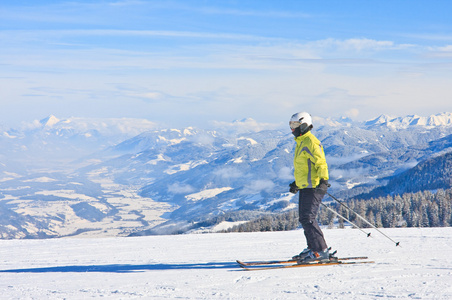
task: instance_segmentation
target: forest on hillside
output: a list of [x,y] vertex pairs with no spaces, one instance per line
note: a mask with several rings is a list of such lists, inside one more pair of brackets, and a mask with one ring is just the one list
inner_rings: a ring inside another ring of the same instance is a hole
[[379,187],[367,193],[356,196],[359,199],[369,199],[372,197],[380,197],[389,194],[393,194],[414,193],[426,190],[445,189],[452,188],[452,152],[449,152],[442,155],[432,157],[420,163],[414,167],[406,171],[391,178],[385,186]]
[[[425,191],[414,193],[407,193],[400,195],[373,198],[368,200],[351,200],[345,203],[352,210],[366,219],[377,227],[447,227],[452,225],[452,188],[447,190],[440,189],[433,191]],[[243,232],[266,231],[280,231],[296,229],[299,225],[298,218],[298,210],[293,210],[283,213],[266,215],[254,220],[233,227],[223,232]],[[337,217],[331,210],[333,210],[361,228],[371,227],[340,203],[334,202],[327,205],[330,209],[323,207],[322,206],[318,218],[319,223],[330,228],[344,227],[344,223],[343,219]]]

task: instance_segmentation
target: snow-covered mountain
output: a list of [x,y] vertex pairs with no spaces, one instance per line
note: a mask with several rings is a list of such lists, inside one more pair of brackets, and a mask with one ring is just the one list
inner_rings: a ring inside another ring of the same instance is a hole
[[135,136],[142,132],[156,128],[158,124],[145,119],[123,118],[87,118],[73,117],[64,119],[60,119],[50,114],[49,116],[41,120],[36,120],[29,123],[24,123],[20,129],[12,130],[16,133],[21,132],[21,136],[29,134],[35,134],[38,132],[43,132],[47,135],[65,136],[67,138],[77,135],[82,135],[88,138],[98,136],[118,138],[122,136],[126,138]]
[[452,187],[452,151],[450,150],[452,146],[452,135],[448,135],[447,139],[449,142],[449,151],[441,155],[434,155],[430,158],[424,161],[422,161],[414,167],[404,172],[395,175],[390,178],[388,184],[375,189],[365,195],[358,195],[359,198],[367,198],[383,196],[390,194],[395,194],[412,193],[420,191],[442,189],[446,189]]
[[0,133],[0,155],[7,155],[9,161],[13,161],[19,163],[24,163],[29,167],[34,167],[45,168],[50,164],[71,161],[80,157],[114,145],[139,134],[157,127],[156,123],[143,119],[118,118],[114,119],[78,118],[74,117],[65,119],[59,119],[52,115],[40,120],[36,120],[32,122],[25,123],[19,128],[3,129]]
[[[0,134],[0,207],[4,217],[0,219],[0,230],[3,238],[81,235],[119,235],[182,232],[208,224],[216,217],[227,213],[231,220],[240,221],[245,210],[251,215],[290,210],[296,206],[296,199],[288,191],[288,184],[292,181],[293,137],[288,130],[266,129],[272,126],[248,119],[218,126],[213,131],[196,128],[174,129],[158,129],[154,123],[145,120],[123,119],[95,119],[73,118],[62,120],[52,116],[19,129],[9,129]],[[315,118],[314,134],[323,142],[330,169],[332,192],[344,198],[367,192],[386,183],[390,178],[433,156],[451,152],[452,113],[443,113],[425,118],[415,117],[391,118],[384,116],[360,124],[346,119],[334,120]]]
[[423,117],[416,115],[411,115],[403,117],[395,117],[386,115],[382,115],[375,119],[365,122],[364,125],[371,127],[380,126],[384,126],[395,129],[405,129],[409,127],[418,126],[425,127],[429,128],[439,126],[448,126],[452,125],[452,117],[451,113],[439,113],[441,114],[432,115],[427,117]]

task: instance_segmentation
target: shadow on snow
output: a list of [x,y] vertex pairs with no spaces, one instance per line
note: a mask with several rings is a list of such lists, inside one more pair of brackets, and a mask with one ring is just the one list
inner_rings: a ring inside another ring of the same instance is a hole
[[127,273],[152,270],[182,270],[205,269],[232,269],[239,270],[241,269],[236,262],[214,262],[210,263],[182,264],[148,264],[142,265],[120,264],[99,265],[73,266],[62,266],[50,267],[32,268],[0,270],[0,273],[27,273],[70,272],[94,272],[117,273]]

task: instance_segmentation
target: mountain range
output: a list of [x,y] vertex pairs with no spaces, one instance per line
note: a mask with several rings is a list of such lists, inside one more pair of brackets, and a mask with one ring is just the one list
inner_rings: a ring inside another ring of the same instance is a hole
[[[212,228],[219,216],[227,215],[231,225],[266,213],[287,211],[296,207],[296,198],[288,192],[288,184],[293,181],[292,168],[294,140],[289,130],[258,123],[250,118],[226,125],[221,123],[209,130],[190,127],[181,129],[160,128],[152,121],[135,119],[100,119],[72,118],[60,120],[54,116],[49,117],[14,129],[2,129],[0,133],[0,232],[1,238],[30,238],[76,236],[118,236],[183,232],[202,229],[208,224]],[[338,120],[315,118],[313,132],[323,143],[330,171],[331,192],[344,199],[369,195],[410,191],[409,186],[393,184],[398,180],[405,181],[420,177],[414,168],[445,179],[437,185],[416,184],[427,189],[447,188],[450,173],[443,172],[441,161],[448,160],[452,147],[452,113],[443,113],[426,117],[415,116],[397,117],[383,116],[361,123],[345,119]],[[435,164],[439,167],[422,167]]]

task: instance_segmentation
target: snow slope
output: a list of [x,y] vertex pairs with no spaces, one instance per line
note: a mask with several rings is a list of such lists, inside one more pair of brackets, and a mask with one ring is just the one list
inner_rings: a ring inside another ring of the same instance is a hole
[[165,299],[377,299],[387,298],[408,299],[452,299],[452,259],[450,254],[452,249],[452,228],[404,228],[400,229],[382,229],[386,234],[402,244],[398,247],[377,232],[372,231],[373,238],[369,238],[360,231],[351,229],[334,229],[324,230],[329,245],[335,248],[341,256],[366,255],[377,262],[373,264],[342,266],[333,266],[247,272],[240,269],[234,261],[238,259],[251,260],[288,258],[300,251],[305,245],[302,231],[255,233],[211,234],[91,239],[70,238],[41,240],[0,240],[0,299],[78,299],[93,298],[126,299],[148,298]]

